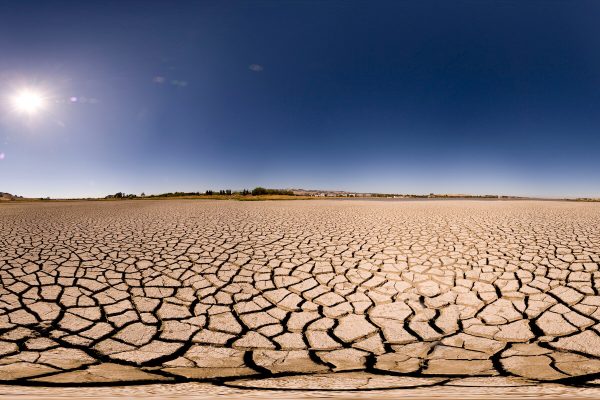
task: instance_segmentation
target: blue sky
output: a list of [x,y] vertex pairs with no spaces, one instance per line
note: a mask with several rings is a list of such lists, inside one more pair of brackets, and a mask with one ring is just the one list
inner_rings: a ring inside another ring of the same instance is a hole
[[[596,1],[245,1],[1,1],[0,23],[0,190],[26,196],[101,196],[119,191],[130,193],[266,187],[294,187],[404,193],[487,193],[550,196],[600,196],[600,3]],[[33,116],[15,112],[11,100],[24,87],[44,95],[45,108]]]

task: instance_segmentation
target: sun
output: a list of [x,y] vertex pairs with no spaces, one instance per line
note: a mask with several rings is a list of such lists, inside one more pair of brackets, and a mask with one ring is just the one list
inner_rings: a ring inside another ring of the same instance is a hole
[[13,97],[12,101],[14,108],[17,112],[25,114],[32,115],[37,113],[43,109],[45,105],[45,99],[43,95],[39,92],[32,90],[27,89],[19,92]]

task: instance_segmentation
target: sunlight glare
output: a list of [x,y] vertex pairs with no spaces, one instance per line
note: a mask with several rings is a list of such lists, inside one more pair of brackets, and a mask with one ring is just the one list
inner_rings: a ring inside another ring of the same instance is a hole
[[26,114],[31,115],[35,114],[44,108],[45,100],[43,96],[38,92],[30,90],[23,90],[17,93],[13,99],[13,106],[17,112]]

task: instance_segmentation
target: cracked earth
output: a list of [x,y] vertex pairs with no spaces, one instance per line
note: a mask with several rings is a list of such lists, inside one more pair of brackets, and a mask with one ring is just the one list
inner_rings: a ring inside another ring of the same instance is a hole
[[203,382],[230,390],[406,390],[472,387],[578,387],[595,391],[600,382],[600,203],[505,201],[301,201],[273,202],[193,201],[181,200],[4,204],[0,208],[0,382],[27,386],[147,384],[199,384]]

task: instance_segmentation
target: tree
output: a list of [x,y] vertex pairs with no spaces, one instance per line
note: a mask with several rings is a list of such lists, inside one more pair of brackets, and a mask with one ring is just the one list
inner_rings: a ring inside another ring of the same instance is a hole
[[267,189],[266,189],[262,187],[257,187],[252,190],[252,195],[255,196],[259,195],[263,195],[267,194]]

